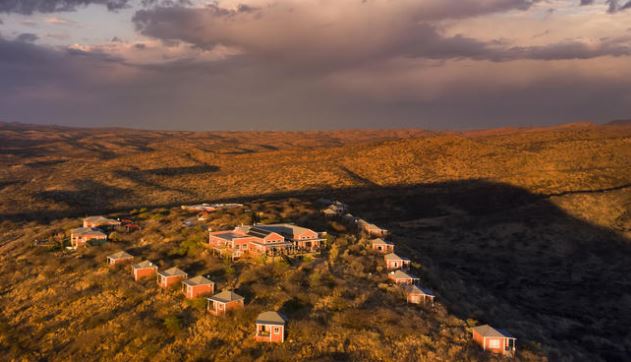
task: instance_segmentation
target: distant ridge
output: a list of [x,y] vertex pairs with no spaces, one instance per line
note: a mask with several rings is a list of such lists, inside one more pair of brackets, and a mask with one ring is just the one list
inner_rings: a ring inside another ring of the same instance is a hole
[[615,126],[631,126],[631,119],[626,119],[624,120],[616,120],[606,123],[606,125]]

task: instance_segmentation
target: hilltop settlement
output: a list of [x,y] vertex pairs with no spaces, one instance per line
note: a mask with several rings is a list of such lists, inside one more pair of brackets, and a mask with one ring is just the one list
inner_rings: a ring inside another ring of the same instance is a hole
[[[316,231],[304,226],[285,222],[281,223],[254,223],[250,225],[241,224],[230,229],[220,230],[207,229],[207,241],[204,246],[216,256],[231,263],[237,262],[264,263],[281,260],[292,266],[294,260],[307,258],[312,259],[320,258],[326,250],[330,235],[324,231]],[[106,263],[114,269],[127,264],[133,281],[140,282],[149,278],[155,278],[157,287],[164,289],[178,288],[187,300],[204,300],[208,314],[216,318],[248,308],[248,300],[234,287],[226,284],[221,288],[211,275],[196,274],[169,264],[169,260],[149,260],[137,251],[121,250],[105,256]],[[325,218],[343,223],[367,242],[364,247],[370,253],[381,255],[387,279],[399,290],[408,304],[433,306],[436,301],[436,294],[421,283],[421,279],[412,270],[413,261],[398,254],[396,243],[390,240],[388,230],[349,213],[349,206],[337,200],[320,199],[321,212]],[[70,245],[67,250],[78,252],[87,247],[97,247],[107,242],[109,235],[141,230],[140,226],[128,217],[115,219],[102,216],[91,216],[83,219],[82,227],[70,230]],[[293,331],[287,329],[288,319],[281,310],[262,311],[251,321],[254,341],[264,343],[283,343]],[[483,351],[506,356],[516,356],[516,339],[507,331],[487,325],[471,326],[471,338]],[[241,204],[201,204],[181,206],[182,210],[197,213],[197,220],[207,220],[214,211],[246,207]],[[190,227],[195,224],[194,219],[183,222],[182,227]],[[166,265],[162,269],[157,264]]]

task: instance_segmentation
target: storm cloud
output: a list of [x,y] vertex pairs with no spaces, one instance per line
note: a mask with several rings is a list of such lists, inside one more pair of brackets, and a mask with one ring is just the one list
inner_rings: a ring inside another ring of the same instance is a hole
[[626,31],[629,14],[618,7],[615,15],[606,13],[609,5],[604,2],[500,0],[402,0],[397,2],[382,0],[350,1],[317,0],[235,1],[227,0],[209,5],[196,3],[138,2],[132,22],[139,37],[130,39],[110,35],[108,41],[86,44],[74,41],[64,46],[47,46],[45,33],[20,33],[0,39],[0,120],[72,124],[199,129],[300,129],[354,127],[398,127],[465,128],[499,126],[510,124],[539,124],[589,119],[626,118],[631,111],[631,34]]
[[16,13],[28,15],[32,14],[36,12],[46,13],[70,11],[74,11],[79,7],[95,4],[102,5],[111,10],[121,9],[126,6],[129,0],[3,0],[0,4],[0,12],[11,13]]
[[252,11],[242,11],[238,8],[228,9],[213,5],[204,8],[162,7],[137,12],[133,20],[138,30],[145,35],[166,40],[181,40],[209,50],[219,44],[236,47],[263,61],[304,66],[344,66],[400,56],[436,59],[470,58],[483,60],[504,61],[520,59],[584,59],[603,56],[623,56],[631,54],[630,37],[612,39],[568,40],[537,46],[514,46],[502,40],[482,41],[461,34],[447,35],[441,32],[438,20],[477,15],[509,9],[526,11],[533,3],[528,1],[463,1],[456,6],[453,2],[413,1],[402,1],[395,5],[389,2],[379,1],[356,3],[346,6],[335,6],[337,11],[332,13],[319,1],[304,1],[301,6],[291,2],[279,3]]
[[161,5],[166,6],[185,5],[190,4],[190,0],[2,0],[0,3],[0,12],[9,13],[15,13],[27,15],[38,13],[70,12],[89,5],[98,5],[103,6],[111,11],[119,10],[134,4],[139,4],[145,6]]

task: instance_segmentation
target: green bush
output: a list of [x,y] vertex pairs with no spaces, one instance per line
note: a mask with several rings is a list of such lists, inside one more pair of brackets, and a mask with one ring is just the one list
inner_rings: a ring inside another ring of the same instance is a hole
[[170,315],[166,317],[165,317],[163,321],[163,325],[166,330],[173,335],[180,333],[182,329],[182,322],[178,316],[174,315]]

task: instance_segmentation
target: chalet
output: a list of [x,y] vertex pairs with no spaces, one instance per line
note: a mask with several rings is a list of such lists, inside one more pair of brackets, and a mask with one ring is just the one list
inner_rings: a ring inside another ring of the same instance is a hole
[[334,201],[326,200],[328,205],[322,211],[323,214],[330,217],[344,214],[348,209],[348,205],[345,204],[339,201]]
[[244,309],[244,297],[241,296],[231,291],[226,290],[207,298],[208,302],[208,311],[214,315],[218,316],[223,315],[231,310]]
[[135,282],[143,278],[150,277],[156,274],[158,267],[150,261],[146,260],[145,261],[132,265],[132,272]]
[[513,356],[516,349],[516,339],[504,330],[496,329],[488,325],[483,325],[472,328],[472,332],[473,340],[482,347],[484,351],[488,351],[494,353]]
[[184,280],[188,278],[188,274],[175,266],[164,271],[161,271],[158,273],[157,280],[158,285],[163,288],[167,288],[177,284]]
[[409,268],[411,262],[410,259],[400,257],[393,253],[392,253],[384,255],[384,259],[386,263],[386,267],[388,270],[401,269],[405,269]]
[[433,303],[435,296],[432,291],[426,288],[415,285],[410,285],[405,288],[406,298],[407,296],[407,302],[413,304],[418,304],[426,302],[430,302]]
[[386,254],[387,253],[393,253],[394,251],[395,245],[380,238],[378,238],[370,241],[370,245],[371,249],[380,253]]
[[182,283],[183,291],[187,299],[192,299],[210,294],[214,292],[215,283],[208,279],[203,276],[198,276],[185,280]]
[[403,271],[399,270],[394,270],[396,271],[393,271],[388,274],[388,278],[394,282],[399,285],[413,285],[417,283],[419,279],[419,278],[413,276]]
[[266,225],[259,224],[255,226],[257,228],[282,235],[287,240],[293,243],[295,248],[299,250],[312,251],[318,250],[321,244],[325,239],[320,238],[318,233],[310,229],[292,224],[285,223],[283,224],[264,224]]
[[228,209],[240,207],[244,207],[242,204],[234,203],[213,203],[215,204],[201,203],[203,204],[189,205],[182,205],[181,208],[182,210],[194,212],[211,212],[222,209]]
[[115,265],[129,262],[133,261],[134,257],[128,253],[124,251],[120,251],[111,255],[107,256],[107,263],[110,265]]
[[108,218],[101,216],[91,216],[83,219],[83,228],[110,228],[122,225],[120,221]]
[[360,231],[364,232],[369,235],[377,237],[384,237],[384,236],[388,235],[388,230],[381,228],[374,224],[370,223],[365,220],[361,219],[357,219],[357,226],[359,230]]
[[121,225],[125,230],[126,232],[130,232],[140,230],[140,226],[132,220],[130,219],[125,219],[120,219]]
[[278,313],[273,311],[267,311],[259,314],[255,322],[256,324],[256,330],[255,339],[257,342],[280,343],[284,343],[285,326],[286,322],[285,318]]
[[82,227],[80,228],[76,228],[71,230],[71,245],[76,248],[76,247],[85,246],[88,242],[93,241],[107,241],[107,235],[101,231],[96,229]]

